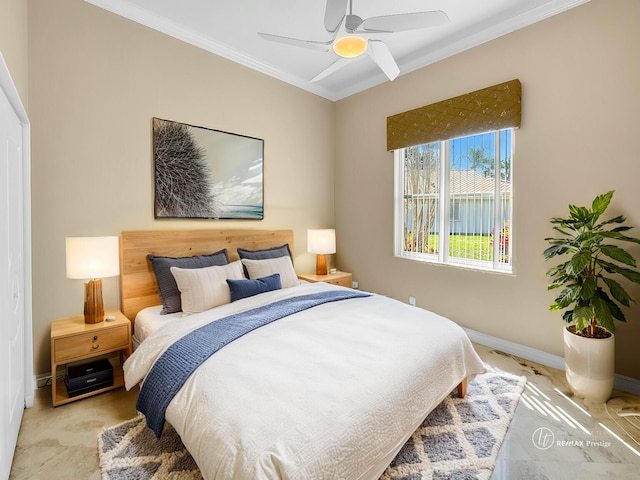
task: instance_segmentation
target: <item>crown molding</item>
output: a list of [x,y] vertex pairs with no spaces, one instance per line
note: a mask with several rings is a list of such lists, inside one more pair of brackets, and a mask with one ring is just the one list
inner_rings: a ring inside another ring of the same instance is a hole
[[150,28],[239,64],[330,100],[336,100],[330,92],[318,84],[311,84],[307,81],[277,69],[250,56],[244,54],[223,43],[215,41],[194,32],[172,21],[129,3],[124,0],[85,0],[85,2]]
[[[212,53],[254,70],[332,101],[337,101],[386,82],[386,78],[376,72],[357,81],[351,81],[340,87],[328,88],[278,69],[236,50],[229,45],[211,39],[191,31],[175,22],[132,4],[124,0],[84,0],[86,2]],[[499,23],[490,25],[471,34],[466,34],[459,39],[451,38],[440,41],[438,46],[415,58],[402,62],[400,75],[406,74],[447,58],[583,4],[591,0],[548,0],[537,7],[522,14]]]
[[588,2],[591,0],[551,0],[538,7],[499,23],[493,24],[470,35],[466,35],[462,38],[444,44],[431,51],[404,64],[401,75],[414,71],[426,66],[488,42],[531,25]]

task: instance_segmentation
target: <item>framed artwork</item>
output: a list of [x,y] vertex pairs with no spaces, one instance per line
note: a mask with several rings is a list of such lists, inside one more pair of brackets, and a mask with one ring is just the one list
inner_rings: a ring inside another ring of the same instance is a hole
[[153,118],[153,153],[155,189],[154,198],[154,218],[217,219],[247,219],[262,220],[264,216],[263,167],[264,140],[246,136],[157,118]]

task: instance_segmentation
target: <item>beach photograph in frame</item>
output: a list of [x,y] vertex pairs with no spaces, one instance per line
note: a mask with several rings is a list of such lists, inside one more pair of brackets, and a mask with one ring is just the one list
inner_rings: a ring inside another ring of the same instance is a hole
[[264,219],[263,168],[264,140],[257,138],[157,118],[153,118],[154,214],[155,218],[213,219],[247,219],[260,220]]

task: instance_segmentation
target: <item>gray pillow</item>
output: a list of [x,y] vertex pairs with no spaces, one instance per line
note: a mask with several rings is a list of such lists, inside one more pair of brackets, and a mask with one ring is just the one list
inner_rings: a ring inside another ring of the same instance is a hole
[[[266,249],[252,250],[241,248],[237,248],[237,252],[241,260],[243,259],[258,260],[262,260],[282,257],[287,256],[291,257],[291,253],[288,243],[280,246],[268,248]],[[249,274],[246,265],[243,264],[244,275],[249,278]]]
[[150,254],[148,256],[155,274],[158,287],[158,292],[163,305],[162,314],[176,313],[182,311],[180,293],[170,268],[175,267],[189,269],[226,265],[230,262],[226,248],[222,250],[209,254],[185,257],[169,257]]
[[240,258],[241,259],[264,260],[264,259],[277,258],[284,256],[287,256],[291,257],[291,252],[288,244],[283,244],[285,245],[265,249],[255,250],[250,250],[242,248],[237,248],[237,252]]

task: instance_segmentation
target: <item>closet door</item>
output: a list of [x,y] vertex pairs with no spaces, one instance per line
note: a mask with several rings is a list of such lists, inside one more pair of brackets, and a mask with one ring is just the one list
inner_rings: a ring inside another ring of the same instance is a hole
[[3,93],[0,97],[0,303],[0,383],[2,392],[0,402],[1,413],[0,424],[3,433],[0,442],[0,478],[8,478],[25,402],[25,269],[23,173],[23,129],[20,121],[6,96]]

